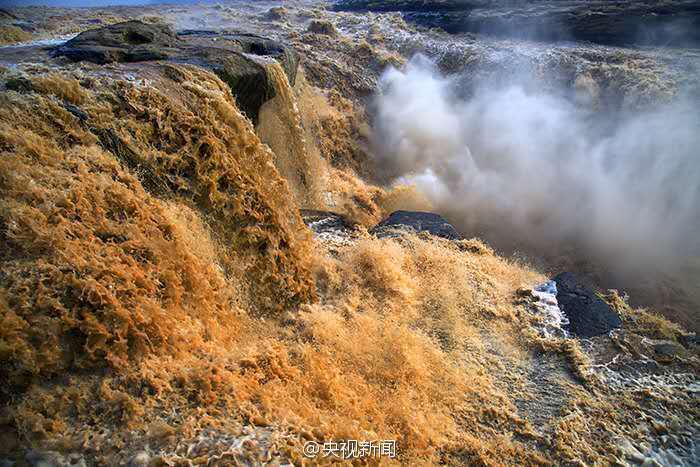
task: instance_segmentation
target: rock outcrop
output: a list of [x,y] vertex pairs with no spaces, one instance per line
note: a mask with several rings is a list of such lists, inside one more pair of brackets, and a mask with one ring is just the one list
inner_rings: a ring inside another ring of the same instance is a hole
[[396,231],[426,232],[436,236],[452,240],[459,239],[460,236],[454,227],[438,214],[426,212],[410,211],[404,211],[400,210],[394,212],[386,219],[382,221],[369,231],[378,237],[387,237],[396,236]]
[[[458,240],[462,238],[451,224],[438,214],[428,212],[410,211],[399,210],[392,213],[385,219],[369,230],[369,233],[379,238],[395,238],[407,233],[417,233],[424,232],[439,237],[451,240]],[[303,209],[301,213],[303,220],[316,236],[326,240],[331,239],[341,243],[346,243],[352,241],[353,237],[357,232],[356,228],[341,215],[336,213],[324,211]]]
[[161,60],[195,64],[214,72],[229,85],[241,110],[255,123],[261,105],[276,95],[275,87],[266,66],[272,60],[279,60],[291,85],[295,82],[299,57],[293,49],[273,40],[250,34],[240,34],[201,30],[187,30],[176,33],[167,25],[144,23],[140,21],[129,21],[93,30],[85,31],[56,49],[54,53],[74,61],[87,61],[99,64],[118,62],[137,62]]
[[346,245],[351,243],[356,232],[355,228],[341,215],[332,212],[316,210],[310,210],[302,209],[300,213],[305,224],[313,233],[315,237],[327,243],[338,245]]
[[603,44],[618,45],[638,44],[651,45],[700,46],[700,5],[694,1],[618,1],[614,2],[598,0],[593,1],[571,0],[554,2],[538,0],[530,2],[521,2],[473,0],[415,1],[392,0],[383,2],[368,0],[342,0],[336,8],[341,10],[364,11],[402,11],[407,20],[429,27],[439,27],[450,33],[467,32],[541,40],[580,40]]
[[578,280],[574,274],[569,272],[563,272],[552,279],[556,282],[556,299],[559,307],[568,320],[568,325],[564,328],[575,337],[588,338],[609,333],[612,330],[620,327],[622,323],[617,313],[593,291]]
[[160,24],[147,24],[140,21],[129,21],[105,27],[86,31],[73,38],[57,49],[57,55],[64,56],[73,61],[87,61],[100,64],[116,62],[133,62],[155,60],[162,60],[178,54],[178,38],[174,32],[169,26]]

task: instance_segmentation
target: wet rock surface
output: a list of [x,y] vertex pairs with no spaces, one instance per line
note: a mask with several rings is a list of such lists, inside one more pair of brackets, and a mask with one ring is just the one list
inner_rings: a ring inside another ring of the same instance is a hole
[[380,238],[396,236],[398,231],[426,232],[439,237],[451,240],[455,240],[460,238],[459,234],[452,225],[447,222],[443,217],[437,214],[428,212],[408,211],[399,210],[394,212],[386,219],[382,221],[369,231]]
[[168,26],[161,24],[149,24],[139,21],[128,21],[102,28],[85,31],[57,48],[53,54],[75,61],[86,61],[98,64],[163,60],[194,64],[213,71],[229,85],[240,107],[249,118],[256,123],[259,110],[263,103],[274,97],[276,93],[273,82],[265,66],[272,60],[279,61],[292,86],[295,81],[299,57],[293,49],[275,41],[257,35],[205,30],[184,30],[177,34]]
[[67,58],[73,61],[87,61],[100,64],[116,62],[133,62],[165,59],[178,54],[177,46],[179,41],[173,30],[168,25],[147,24],[140,21],[129,21],[102,28],[85,31],[58,48],[56,54]]
[[[371,229],[369,233],[379,238],[393,238],[398,237],[405,233],[417,233],[424,232],[432,235],[450,240],[457,240],[461,238],[457,231],[440,215],[428,212],[408,211],[395,211],[391,215]],[[301,210],[302,219],[305,223],[320,240],[347,243],[352,241],[357,232],[354,226],[341,215],[329,211],[309,210]]]
[[407,20],[429,27],[437,27],[451,33],[469,32],[510,37],[553,41],[576,40],[612,45],[636,44],[649,45],[699,46],[700,42],[700,5],[693,1],[629,1],[619,2],[574,0],[555,2],[541,1],[516,3],[501,1],[467,0],[427,1],[394,1],[380,2],[369,0],[343,0],[335,7],[341,10],[358,11],[401,11]]
[[216,47],[228,50],[233,50],[250,56],[269,57],[273,58],[280,62],[292,86],[295,84],[299,57],[293,48],[274,40],[254,34],[246,33],[230,33],[225,31],[197,30],[188,29],[178,32],[178,38],[194,46],[198,45],[203,48]]
[[333,248],[341,247],[351,244],[355,239],[357,232],[353,226],[342,216],[336,213],[328,211],[312,210],[303,209],[300,213],[304,222],[313,233],[314,237],[323,243]]
[[[697,358],[686,354],[678,344],[672,341],[652,339],[639,335],[629,328],[612,331],[609,335],[592,338],[584,342],[583,349],[590,359],[589,376],[619,394],[626,394],[642,402],[632,411],[631,420],[651,435],[646,441],[634,443],[623,439],[620,443],[620,449],[624,457],[633,464],[693,466],[700,462],[700,447],[697,442],[700,431],[697,421],[697,398],[700,392],[697,375]],[[625,321],[625,327],[635,327],[633,322]],[[678,412],[672,407],[686,407]]]
[[569,322],[565,329],[577,337],[588,338],[609,333],[612,330],[620,327],[622,323],[616,312],[590,289],[581,283],[573,273],[565,272],[554,277],[557,292],[556,297],[559,307],[564,313]]

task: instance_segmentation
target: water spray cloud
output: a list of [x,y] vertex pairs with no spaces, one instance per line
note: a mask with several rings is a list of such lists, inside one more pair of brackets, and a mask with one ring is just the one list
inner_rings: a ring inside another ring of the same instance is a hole
[[689,252],[698,252],[697,232],[700,225],[700,116],[697,108],[680,100],[641,113],[618,115],[608,120],[564,98],[528,87],[510,84],[500,88],[481,83],[472,98],[460,99],[454,91],[457,78],[441,77],[429,60],[418,55],[401,71],[391,68],[384,73],[376,101],[375,153],[385,178],[416,183],[443,214],[447,214],[466,234],[481,235],[497,244],[519,247],[574,245],[587,255],[614,260],[618,264],[637,267],[643,264],[672,265]]

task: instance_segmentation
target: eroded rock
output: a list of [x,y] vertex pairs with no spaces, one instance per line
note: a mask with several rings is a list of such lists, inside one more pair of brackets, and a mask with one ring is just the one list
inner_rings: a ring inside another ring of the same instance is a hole
[[461,237],[454,227],[441,216],[435,213],[414,211],[404,211],[400,210],[394,212],[386,219],[382,221],[369,231],[378,237],[389,237],[396,236],[397,231],[426,232],[439,237],[451,240],[455,240]]
[[169,26],[162,24],[147,24],[140,21],[128,21],[102,28],[85,31],[58,48],[57,55],[64,56],[73,61],[87,61],[100,64],[116,62],[131,62],[155,60],[162,60],[177,54],[178,39],[175,33]]
[[569,272],[563,272],[552,279],[556,282],[556,299],[559,307],[565,315],[569,322],[564,328],[575,337],[588,338],[609,333],[612,330],[620,327],[622,323],[617,313],[593,291],[578,280],[574,274]]
[[56,49],[54,54],[75,61],[86,61],[99,64],[119,62],[135,62],[163,60],[194,64],[214,72],[229,85],[241,110],[256,124],[261,105],[276,95],[274,83],[266,66],[274,60],[280,63],[291,85],[295,83],[299,57],[293,49],[278,42],[253,34],[240,34],[203,30],[186,30],[175,33],[169,26],[161,24],[149,24],[138,21],[128,21],[93,30],[85,31]]
[[301,215],[304,222],[314,234],[314,236],[327,243],[338,245],[345,245],[351,243],[354,235],[354,229],[348,221],[342,216],[332,212],[316,210],[301,210]]

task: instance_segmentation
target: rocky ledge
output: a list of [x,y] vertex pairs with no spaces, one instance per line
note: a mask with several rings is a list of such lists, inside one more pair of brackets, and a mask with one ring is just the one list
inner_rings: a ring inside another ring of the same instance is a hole
[[415,232],[417,233],[426,232],[435,236],[451,240],[455,240],[460,238],[460,236],[454,227],[441,216],[437,214],[428,212],[404,211],[400,210],[394,212],[388,217],[372,228],[370,232],[378,237],[392,237],[400,235],[401,231]]
[[150,24],[139,21],[128,21],[84,32],[55,49],[54,55],[65,57],[72,61],[85,61],[100,64],[119,62],[138,62],[160,60],[194,64],[214,72],[231,87],[240,109],[255,123],[262,104],[276,95],[275,87],[266,67],[272,60],[277,60],[284,70],[291,85],[295,82],[299,56],[292,48],[269,39],[255,35],[201,30],[187,30],[177,33],[165,24]]
[[464,32],[550,41],[577,40],[610,45],[647,45],[693,47],[700,47],[700,3],[688,0],[670,1],[602,1],[564,0],[555,2],[540,0],[529,2],[511,2],[504,0],[432,0],[424,1],[402,0],[377,1],[371,0],[341,0],[335,7],[341,11],[400,11],[406,19],[427,27],[437,27],[451,33]]
[[[461,238],[458,232],[448,221],[438,214],[427,212],[398,210],[392,213],[386,218],[370,229],[369,233],[379,238],[396,238],[408,233],[424,233],[450,240],[457,240]],[[302,210],[301,214],[304,221],[316,236],[324,240],[328,238],[336,238],[351,239],[355,233],[355,227],[342,216],[333,212],[313,210]]]

